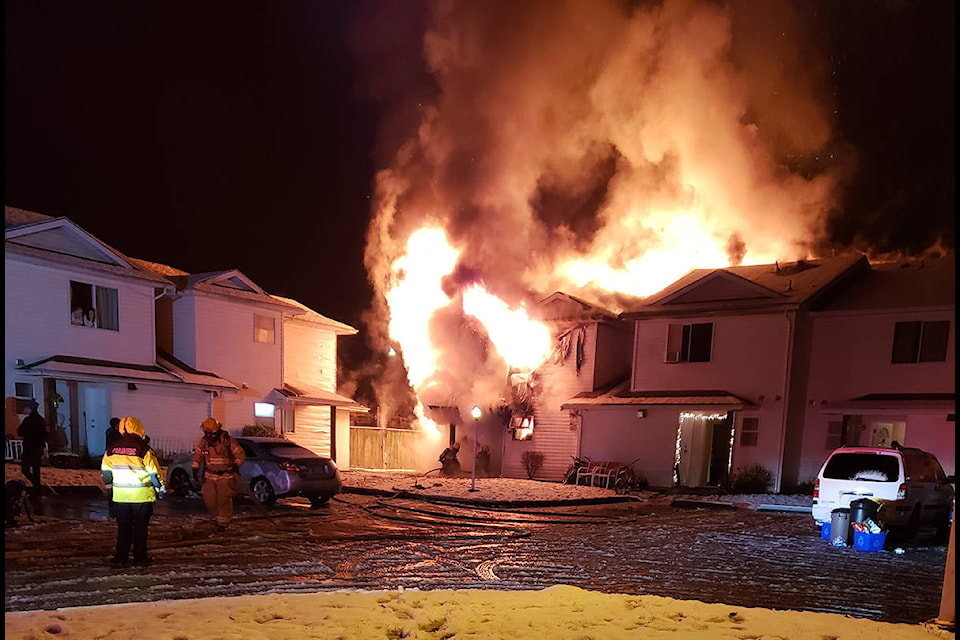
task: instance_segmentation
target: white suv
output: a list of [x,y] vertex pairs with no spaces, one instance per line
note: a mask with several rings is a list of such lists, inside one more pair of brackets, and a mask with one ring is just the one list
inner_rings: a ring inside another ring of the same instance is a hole
[[869,498],[878,501],[881,505],[878,517],[889,529],[895,529],[907,539],[914,537],[921,523],[937,526],[937,538],[944,539],[948,536],[953,508],[955,476],[946,476],[939,462],[934,455],[916,448],[843,447],[833,451],[824,462],[817,476],[813,493],[812,515],[818,526],[831,520],[831,512],[838,508],[849,508],[851,500]]

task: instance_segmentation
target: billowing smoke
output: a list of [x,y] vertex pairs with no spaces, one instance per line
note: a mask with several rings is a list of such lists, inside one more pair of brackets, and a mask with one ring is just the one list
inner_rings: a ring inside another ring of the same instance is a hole
[[[381,100],[399,107],[387,113],[383,132],[394,150],[378,177],[365,261],[376,295],[366,323],[374,347],[384,352],[398,341],[390,332],[390,295],[405,275],[396,265],[407,254],[410,236],[426,226],[442,229],[458,254],[458,264],[444,282],[452,305],[435,313],[429,328],[441,372],[453,384],[484,385],[487,375],[502,385],[503,368],[491,358],[485,336],[465,319],[456,299],[458,279],[476,280],[511,305],[559,290],[621,310],[624,298],[652,294],[693,268],[813,257],[824,242],[824,225],[856,163],[852,150],[836,137],[828,61],[821,58],[810,26],[786,0],[755,1],[485,0],[434,2],[400,19],[399,13],[368,25],[368,33],[381,36]],[[404,49],[398,31],[404,23],[416,33],[422,68],[391,55]]]

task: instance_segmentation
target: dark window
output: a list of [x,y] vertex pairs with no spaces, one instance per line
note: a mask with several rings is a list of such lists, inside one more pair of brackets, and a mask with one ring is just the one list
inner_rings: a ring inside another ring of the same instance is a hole
[[665,362],[707,362],[711,361],[713,323],[694,323],[682,325],[677,324],[668,326],[667,352]]
[[759,428],[759,419],[756,417],[744,417],[743,419],[740,437],[740,446],[757,446],[758,442]]
[[947,347],[950,325],[950,321],[908,321],[910,322],[896,322],[895,327],[891,363],[941,362],[946,360]]

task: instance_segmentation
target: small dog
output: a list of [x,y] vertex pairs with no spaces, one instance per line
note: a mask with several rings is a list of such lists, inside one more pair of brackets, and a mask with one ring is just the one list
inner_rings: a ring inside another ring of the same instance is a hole
[[18,527],[17,519],[22,513],[26,514],[31,523],[35,523],[29,510],[29,504],[26,498],[28,494],[28,488],[25,482],[21,480],[11,480],[6,482],[5,487],[5,527]]

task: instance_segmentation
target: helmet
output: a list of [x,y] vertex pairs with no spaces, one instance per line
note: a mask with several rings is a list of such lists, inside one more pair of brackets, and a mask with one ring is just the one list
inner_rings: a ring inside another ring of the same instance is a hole
[[118,429],[121,434],[131,434],[143,437],[145,436],[145,430],[143,425],[140,420],[134,417],[125,417],[120,420]]
[[212,417],[210,417],[201,422],[201,427],[204,432],[210,433],[214,433],[221,429],[222,425],[218,421]]

